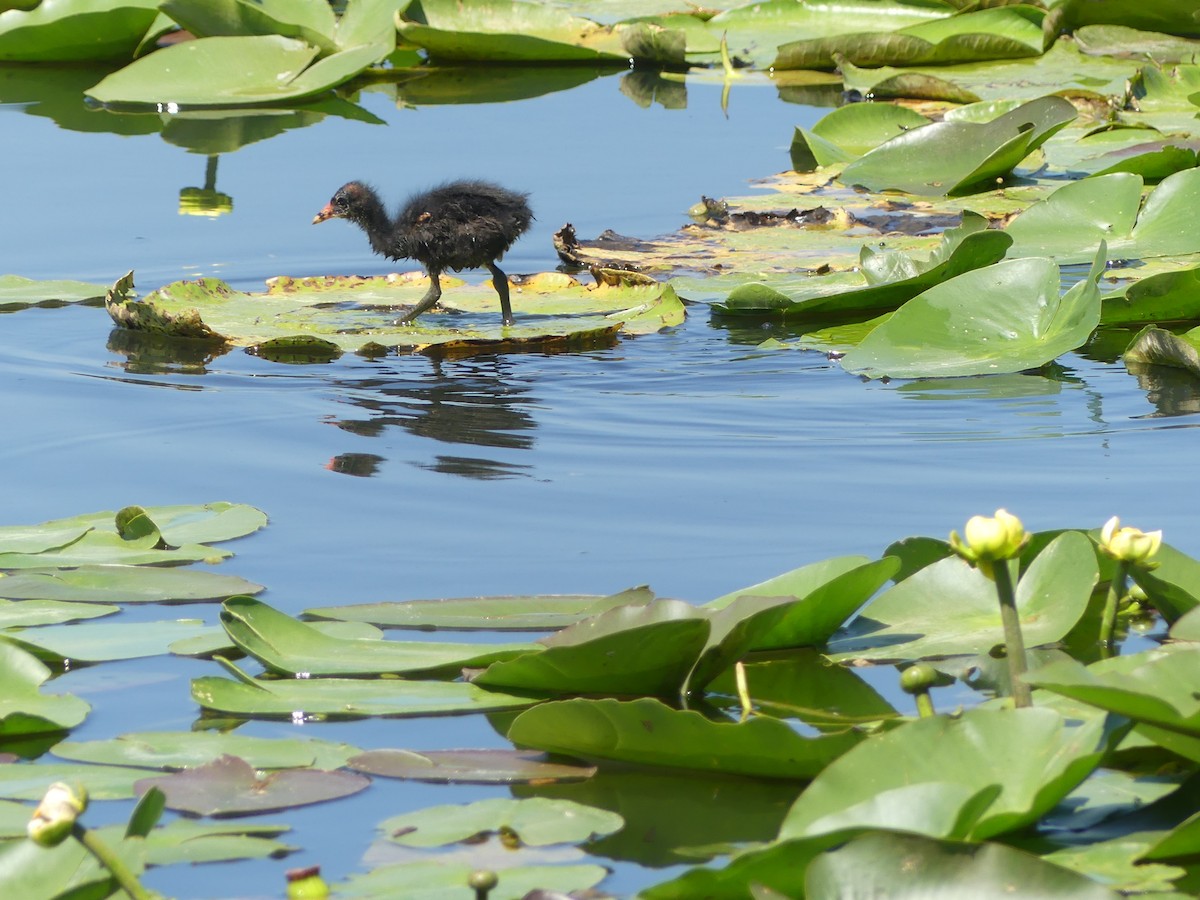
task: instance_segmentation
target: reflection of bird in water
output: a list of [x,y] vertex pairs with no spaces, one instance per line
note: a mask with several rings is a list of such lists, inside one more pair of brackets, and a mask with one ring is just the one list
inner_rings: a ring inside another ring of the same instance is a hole
[[441,296],[440,275],[445,269],[488,268],[500,299],[503,323],[513,325],[507,277],[495,262],[527,230],[533,218],[526,196],[483,181],[455,181],[411,197],[394,219],[389,218],[376,192],[356,180],[341,187],[313,220],[313,225],[331,218],[345,218],[366,231],[374,251],[392,260],[412,258],[425,265],[432,283],[425,296],[398,321],[407,323],[434,306]]

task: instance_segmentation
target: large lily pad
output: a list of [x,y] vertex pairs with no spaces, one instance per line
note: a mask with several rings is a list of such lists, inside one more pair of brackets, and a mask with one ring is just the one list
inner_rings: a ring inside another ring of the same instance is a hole
[[742,723],[712,721],[694,710],[675,710],[656,700],[647,698],[631,701],[574,699],[543,704],[520,714],[509,728],[508,738],[516,744],[588,759],[779,779],[808,779],[865,738],[865,733],[852,730],[805,738],[780,719],[755,716]]
[[107,286],[91,283],[63,280],[39,281],[11,274],[0,276],[0,310],[12,310],[40,304],[77,302],[103,298]]
[[175,641],[216,631],[199,620],[181,620],[132,623],[124,622],[77,623],[30,628],[0,633],[0,640],[19,645],[39,658],[58,665],[95,663],[105,661],[141,658],[169,654],[168,645]]
[[152,568],[144,566],[86,565],[70,569],[25,569],[0,578],[0,597],[16,600],[31,600],[36,599],[95,604],[108,603],[176,603],[223,599],[240,594],[259,593],[264,587],[237,576],[180,568]]
[[905,65],[936,65],[1037,56],[1043,52],[1042,11],[1029,6],[1001,6],[935,19],[887,32],[868,32],[790,42],[780,45],[772,67],[776,69],[832,69],[843,58],[858,66]]
[[[195,864],[250,859],[279,858],[299,849],[274,839],[290,829],[285,825],[255,824],[205,823],[179,818],[153,829],[144,838],[147,864],[157,866],[185,863]],[[116,825],[98,829],[101,839],[114,844],[124,837],[125,825]]]
[[1102,245],[1088,276],[1059,297],[1060,275],[1058,266],[1045,258],[1010,260],[959,275],[910,300],[842,358],[845,370],[873,377],[919,378],[1011,373],[1039,367],[1085,344],[1099,323],[1101,303],[1098,281],[1103,272],[1104,250]]
[[253,106],[300,100],[326,91],[351,78],[392,50],[385,44],[360,46],[340,51],[315,62],[320,49],[305,42],[277,35],[211,37],[175,44],[141,58],[106,77],[86,92],[97,102],[112,105],[149,105],[171,109],[189,106]]
[[[842,633],[829,642],[830,656],[840,660],[856,658],[899,660],[987,652],[1004,640],[994,581],[954,555],[923,568],[879,596]],[[1016,601],[1026,645],[1030,647],[1056,642],[1065,636],[1086,611],[1090,595],[1098,580],[1094,549],[1086,536],[1077,532],[1067,532],[1054,539],[1031,564],[1016,585]]]
[[1008,257],[1047,256],[1065,264],[1091,261],[1100,242],[1106,242],[1108,259],[1148,258],[1200,252],[1200,236],[1190,225],[1192,213],[1200,199],[1200,169],[1192,168],[1170,175],[1142,202],[1143,178],[1132,173],[1117,173],[1070,182],[1017,216],[1005,229],[1013,239]]
[[654,598],[653,592],[642,586],[611,595],[549,595],[454,598],[350,605],[312,608],[305,611],[306,615],[346,621],[368,622],[379,626],[425,630],[478,629],[496,631],[532,631],[555,630],[616,607],[632,604],[645,604]]
[[221,817],[264,813],[341,798],[365,789],[370,783],[370,779],[352,772],[305,769],[284,769],[260,778],[252,766],[238,757],[225,755],[212,762],[171,775],[141,779],[134,787],[140,793],[156,787],[165,794],[168,808],[194,815]]
[[0,629],[5,629],[57,624],[111,615],[120,611],[120,607],[103,604],[83,604],[50,600],[29,599],[20,601],[0,600]]
[[[830,764],[797,799],[781,828],[780,839],[827,834],[857,826],[880,827],[924,833],[920,821],[923,811],[914,790],[922,785],[959,785],[971,796],[991,788],[991,800],[982,807],[974,805],[973,816],[956,820],[955,832],[935,836],[980,840],[1031,825],[1068,794],[1094,769],[1125,729],[1112,730],[1102,714],[1086,720],[1068,719],[1051,709],[1022,709],[972,709],[956,719],[938,716],[917,720],[867,740]],[[907,802],[882,807],[878,801],[892,791],[906,791]]]
[[894,900],[949,900],[960,897],[994,900],[1015,896],[1080,900],[1117,900],[1121,895],[1084,876],[1017,849],[994,843],[971,845],[941,841],[918,835],[872,833],[860,836],[841,848],[822,854],[809,865],[805,878],[805,897],[809,900],[840,900],[849,896],[885,896]]
[[331,8],[325,4],[279,0],[257,0],[251,3],[244,0],[166,0],[161,3],[161,10],[181,26],[197,37],[256,35],[279,35],[300,40],[320,48],[325,54],[336,50],[334,36],[337,20]]
[[[439,900],[459,894],[469,897],[468,880],[477,867],[471,864],[458,864],[439,861],[416,861],[396,865],[382,866],[364,874],[358,874],[333,885],[337,897],[358,900],[391,900],[401,896],[407,900]],[[586,890],[598,884],[610,873],[600,865],[523,865],[517,864],[499,873],[502,885],[489,896],[517,900],[538,891],[563,893]]]
[[801,126],[797,127],[791,150],[792,167],[797,171],[808,171],[819,166],[849,162],[908,130],[930,124],[930,119],[911,109],[890,103],[868,102],[849,104],[832,110],[807,129]]
[[1028,155],[1077,116],[1075,108],[1061,97],[1049,96],[1031,101],[987,123],[945,121],[913,129],[888,141],[845,167],[839,177],[844,184],[864,186],[871,190],[901,190],[912,194],[941,196],[971,193],[1003,178]]
[[221,621],[226,631],[240,650],[258,659],[270,671],[291,675],[303,673],[307,676],[399,674],[478,667],[541,649],[531,644],[488,645],[425,641],[392,641],[335,637],[284,614],[261,602],[248,597],[234,597],[222,604]]
[[73,62],[130,58],[147,33],[157,14],[157,0],[44,0],[32,10],[8,9],[0,14],[0,60],[11,62]]
[[173,770],[194,767],[209,763],[225,755],[237,756],[257,769],[276,769],[315,766],[319,768],[337,768],[358,751],[355,747],[311,739],[271,739],[231,733],[203,731],[129,733],[110,740],[65,741],[53,746],[54,755],[70,761]]
[[109,313],[120,326],[218,343],[248,346],[298,338],[327,345],[335,352],[385,346],[415,353],[435,349],[529,347],[574,341],[582,345],[605,340],[620,330],[630,333],[649,333],[684,321],[683,305],[669,286],[659,284],[624,286],[598,285],[589,288],[568,277],[554,273],[529,278],[513,291],[512,304],[517,321],[514,326],[501,326],[491,285],[447,286],[440,305],[445,310],[481,314],[478,318],[428,314],[413,323],[397,325],[398,306],[413,305],[425,291],[425,276],[395,276],[368,278],[273,279],[266,295],[241,294],[217,279],[173,283],[149,294],[144,300],[132,300],[132,272],[112,287],[106,302]]
[[281,718],[295,720],[315,718],[351,719],[373,716],[417,716],[452,715],[520,709],[536,702],[532,699],[485,689],[473,684],[459,682],[344,679],[338,678],[275,680],[255,680],[226,662],[226,667],[235,673],[236,680],[210,676],[192,680],[192,698],[206,709],[247,718]]
[[39,690],[51,675],[46,666],[29,653],[9,643],[0,640],[0,738],[10,738],[69,729],[81,723],[90,711],[90,704],[70,694],[47,694]]

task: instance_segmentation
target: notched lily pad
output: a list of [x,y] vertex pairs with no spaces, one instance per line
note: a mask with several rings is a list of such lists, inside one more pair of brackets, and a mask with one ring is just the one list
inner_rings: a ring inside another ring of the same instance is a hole
[[165,794],[168,808],[193,815],[219,817],[260,814],[345,797],[362,790],[370,784],[369,778],[349,772],[302,769],[281,770],[260,778],[253,767],[238,757],[225,755],[212,762],[174,775],[142,779],[134,785],[139,794],[157,786]]
[[656,283],[629,285],[597,284],[590,287],[558,272],[512,279],[512,302],[517,324],[502,327],[491,283],[473,285],[446,283],[440,312],[430,312],[414,323],[398,324],[395,320],[404,307],[414,305],[428,287],[425,275],[413,274],[371,277],[274,278],[265,294],[245,294],[213,278],[171,283],[139,300],[131,299],[132,274],[115,283],[105,304],[116,325],[221,344],[263,347],[276,351],[294,348],[297,339],[349,350],[388,346],[404,352],[468,353],[483,350],[574,348],[611,340],[617,333],[645,335],[683,322],[684,306],[670,286]]
[[372,775],[436,783],[473,784],[542,784],[585,780],[596,772],[595,767],[552,762],[545,754],[529,751],[496,749],[411,751],[400,749],[369,750],[349,759],[347,764],[349,768]]
[[379,824],[392,842],[415,847],[435,847],[469,840],[486,833],[506,833],[523,846],[544,846],[585,841],[615,832],[624,826],[624,819],[616,813],[587,806],[568,800],[555,800],[543,798],[494,798],[461,805],[446,805],[419,810],[390,818]]
[[42,693],[40,688],[50,677],[50,670],[32,655],[14,645],[0,641],[0,739],[65,730],[80,724],[90,711],[90,705],[74,695]]

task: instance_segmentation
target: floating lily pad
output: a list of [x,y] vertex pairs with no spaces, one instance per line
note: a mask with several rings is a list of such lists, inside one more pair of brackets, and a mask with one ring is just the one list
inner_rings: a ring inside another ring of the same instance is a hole
[[103,285],[74,281],[59,280],[39,281],[15,275],[2,275],[0,279],[0,309],[9,310],[54,302],[70,303],[102,298],[108,288]]
[[226,631],[240,650],[260,660],[270,671],[292,675],[303,673],[313,676],[395,674],[485,666],[498,660],[508,659],[542,649],[532,644],[487,645],[424,641],[396,641],[337,638],[248,597],[234,597],[222,604],[221,621]]
[[[973,802],[961,808],[970,815],[955,817],[953,830],[933,836],[980,840],[1031,825],[1074,789],[1098,764],[1125,729],[1113,731],[1102,715],[1081,722],[1047,709],[976,709],[954,719],[942,716],[916,720],[865,741],[825,767],[794,804],[780,831],[780,839],[828,834],[858,826],[927,833],[921,823],[924,802],[936,799],[933,793],[919,802],[914,790],[923,785],[957,785],[966,791],[962,799],[990,790],[990,798],[983,806]],[[883,806],[881,800],[891,791],[905,791],[906,802]]]
[[16,763],[0,764],[0,797],[17,800],[41,800],[50,784],[59,781],[82,785],[86,790],[91,800],[129,799],[135,796],[134,784],[138,779],[160,773],[128,767],[40,762],[36,764]]
[[216,279],[174,283],[149,294],[144,300],[131,300],[132,274],[118,281],[110,291],[106,306],[117,325],[219,343],[252,346],[299,336],[348,350],[360,350],[369,345],[392,347],[408,352],[461,351],[547,346],[572,341],[582,344],[609,339],[619,330],[631,333],[649,333],[684,321],[683,305],[670,286],[657,284],[618,287],[602,284],[589,288],[566,276],[554,273],[529,278],[513,291],[512,304],[517,321],[512,327],[500,325],[494,292],[489,285],[457,286],[447,290],[440,304],[443,309],[481,314],[478,319],[433,313],[408,324],[397,325],[398,306],[413,305],[425,291],[424,277],[274,279],[266,295],[243,294]]
[[147,622],[113,622],[54,625],[0,633],[0,640],[19,645],[41,659],[60,665],[65,663],[82,664],[169,654],[168,645],[174,641],[216,631],[198,619]]
[[230,733],[198,731],[148,732],[125,734],[113,739],[81,742],[65,741],[54,746],[53,754],[63,759],[97,764],[166,769],[183,769],[207,764],[225,755],[238,756],[256,769],[276,769],[314,766],[318,768],[337,768],[359,750],[353,746],[310,739],[269,739]]
[[240,594],[258,593],[265,588],[241,577],[181,568],[152,568],[144,566],[84,565],[71,569],[24,569],[0,579],[0,597],[17,600],[65,601],[71,603],[173,603],[223,599]]
[[472,679],[474,684],[500,689],[553,694],[573,693],[677,695],[706,642],[711,626],[702,612],[682,601],[656,600],[644,606],[621,606],[569,627],[541,641],[546,650],[494,663]]
[[978,898],[998,898],[1012,895],[1070,900],[1117,900],[1121,896],[1084,876],[1017,849],[993,843],[970,846],[916,835],[875,833],[862,835],[840,848],[822,854],[811,863],[805,875],[805,897],[809,900],[839,900],[848,896],[886,896],[895,900],[928,900],[933,897],[953,895]]
[[1147,326],[1136,334],[1122,355],[1127,364],[1157,365],[1182,369],[1200,379],[1200,328],[1194,329],[1180,336],[1161,328]]
[[797,126],[791,149],[792,166],[797,171],[809,171],[819,166],[848,162],[866,153],[888,140],[908,130],[930,124],[929,118],[905,107],[881,102],[852,103],[832,110],[812,125],[811,130]]
[[173,775],[142,779],[134,785],[139,794],[155,786],[165,794],[168,808],[194,815],[221,817],[259,814],[341,798],[365,789],[370,783],[369,778],[349,772],[306,769],[283,769],[260,778],[252,766],[238,757],[225,755],[214,761]]
[[84,604],[47,600],[26,599],[19,601],[0,600],[0,629],[5,629],[43,625],[57,624],[112,615],[121,609],[116,606],[97,604]]
[[1171,175],[1163,180],[1142,203],[1143,178],[1132,173],[1118,173],[1070,182],[1017,216],[1005,229],[1013,239],[1008,257],[1047,256],[1061,263],[1090,262],[1099,244],[1106,241],[1108,259],[1148,258],[1200,252],[1200,235],[1187,225],[1200,198],[1200,169],[1191,168]]
[[84,700],[69,694],[43,694],[39,688],[49,679],[51,673],[45,665],[28,652],[4,641],[0,642],[0,738],[10,739],[21,736],[69,729],[81,723],[86,717],[91,707]]
[[[1004,640],[995,584],[977,569],[953,555],[923,568],[879,596],[845,630],[829,642],[830,656],[835,659],[901,660],[971,653],[986,653]],[[1061,640],[1083,615],[1098,577],[1093,544],[1084,534],[1068,531],[1056,538],[1034,561],[1016,584],[1016,601],[1026,645],[1032,647]]]
[[930,20],[892,31],[859,33],[789,42],[779,46],[772,69],[832,69],[843,58],[858,66],[895,65],[899,66],[936,65],[1038,56],[1043,50],[1042,11],[1029,6],[1001,6]]
[[[365,874],[359,874],[332,885],[337,897],[358,900],[391,900],[400,896],[408,900],[442,900],[457,893],[469,895],[467,883],[476,866],[436,862],[411,862],[377,868]],[[554,891],[562,893],[585,890],[599,884],[610,873],[601,865],[516,865],[501,871],[500,876],[503,886],[500,893],[492,892],[493,897],[520,898],[537,891]]]
[[390,818],[379,824],[390,840],[407,846],[434,847],[468,840],[481,833],[509,831],[526,847],[581,842],[614,832],[625,825],[622,817],[609,811],[592,808],[570,801],[539,798],[493,798],[463,805],[437,806]]
[[320,718],[350,719],[374,716],[417,716],[450,715],[518,709],[532,705],[536,700],[484,689],[473,684],[458,682],[344,679],[254,680],[226,662],[226,668],[238,673],[237,680],[217,677],[204,677],[192,680],[192,698],[206,709],[246,718],[274,718],[297,719]]
[[910,130],[886,142],[845,167],[838,178],[845,184],[863,186],[871,190],[901,190],[912,194],[942,196],[969,193],[991,185],[1005,176],[1028,155],[1078,115],[1073,105],[1060,97],[1048,96],[1029,102],[987,123],[945,121]]
[[673,709],[657,700],[645,698],[633,701],[575,699],[542,704],[520,714],[509,728],[508,738],[516,744],[588,759],[779,779],[803,779],[811,777],[865,738],[865,733],[853,730],[806,738],[780,719],[755,716],[742,723],[713,721],[694,711]]
[[[253,859],[278,858],[300,849],[274,839],[289,830],[287,825],[206,823],[179,818],[152,829],[144,838],[147,865],[162,866],[183,863],[193,864]],[[98,829],[102,840],[116,844],[124,835],[125,825],[117,825]]]
[[211,37],[178,43],[149,54],[104,78],[85,93],[96,101],[107,105],[193,106],[256,106],[304,99],[331,89],[351,78],[392,50],[385,44],[361,46],[343,50],[315,62],[319,49],[305,42],[277,35]]
[[142,41],[157,15],[157,0],[72,0],[48,2],[43,2],[29,10],[8,9],[0,14],[0,60],[8,62],[80,62],[94,60],[129,59]]
[[581,780],[591,777],[597,769],[591,767],[551,762],[544,754],[526,751],[494,749],[482,750],[432,750],[419,752],[397,749],[382,749],[363,752],[348,760],[347,767],[367,774],[427,782],[465,784],[510,784],[527,783],[542,784]]
[[241,0],[166,0],[160,4],[162,11],[182,27],[197,37],[252,35],[279,35],[300,40],[320,48],[324,54],[336,50],[334,36],[338,19],[327,5],[285,0],[258,0],[252,3]]
[[1085,344],[1099,323],[1101,302],[1097,284],[1103,271],[1104,251],[1102,244],[1088,276],[1059,297],[1060,273],[1057,265],[1045,258],[1010,260],[959,275],[911,299],[844,356],[841,363],[847,371],[872,377],[910,378],[1005,374],[1039,367]]
[[612,595],[549,595],[455,598],[318,607],[305,610],[306,615],[349,621],[367,622],[384,627],[408,628],[421,630],[474,629],[497,631],[530,631],[555,630],[618,606],[647,603],[655,597],[647,587],[637,587]]
[[1152,324],[1165,322],[1194,320],[1200,317],[1200,266],[1155,274],[1133,283],[1122,290],[1102,297],[1101,324]]

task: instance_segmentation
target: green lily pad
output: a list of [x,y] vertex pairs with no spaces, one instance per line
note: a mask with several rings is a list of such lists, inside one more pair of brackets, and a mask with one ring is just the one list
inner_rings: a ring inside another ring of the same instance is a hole
[[1149,0],[1143,3],[1131,4],[1117,0],[1065,0],[1061,5],[1065,25],[1073,28],[1091,24],[1116,24],[1149,31],[1200,37],[1200,24],[1196,20],[1194,4],[1186,0]]
[[861,284],[827,284],[816,278],[797,290],[786,294],[752,282],[734,289],[723,303],[713,303],[713,312],[724,315],[742,315],[767,316],[788,321],[831,320],[845,322],[862,321],[896,309],[931,288],[965,273],[990,266],[1003,259],[1012,239],[1001,231],[986,230],[986,221],[976,216],[967,216],[962,226],[946,232],[940,245],[924,260],[915,259],[900,251],[879,251],[864,243],[860,252]]
[[1029,673],[1025,678],[1029,683],[1156,727],[1155,734],[1160,729],[1200,738],[1200,698],[1193,687],[1200,682],[1200,647],[1189,644],[1181,645],[1103,660],[1086,667],[1073,660],[1062,660]]
[[157,16],[157,0],[45,0],[29,11],[10,9],[0,13],[0,62],[78,62],[94,60],[130,59]]
[[0,633],[0,640],[21,646],[39,658],[60,665],[68,663],[73,665],[156,656],[169,653],[168,645],[174,641],[217,631],[195,618],[149,622],[112,622],[54,625]]
[[[1200,327],[1181,335],[1176,335],[1169,331],[1153,326],[1146,326],[1132,339],[1122,355],[1123,360],[1129,365],[1167,366],[1182,369],[1196,377],[1200,377]],[[1192,602],[1188,602],[1187,609],[1194,605],[1196,595],[1192,595]]]
[[344,771],[324,771],[309,769],[282,769],[261,778],[247,761],[234,756],[224,755],[214,761],[171,775],[141,779],[134,787],[140,794],[155,786],[165,794],[168,808],[194,815],[223,817],[264,813],[341,798],[365,789],[371,783],[367,777]]
[[809,900],[839,900],[848,896],[885,896],[899,900],[929,900],[933,898],[957,896],[997,900],[1015,895],[1066,900],[1118,900],[1119,895],[1087,877],[1017,849],[994,843],[971,845],[937,840],[917,835],[873,833],[859,836],[842,847],[818,856],[809,866],[805,876],[805,897]]
[[533,644],[477,644],[359,639],[331,636],[249,597],[233,597],[222,605],[221,622],[237,647],[262,662],[268,670],[282,674],[307,676],[396,674],[479,667],[542,649]]
[[508,739],[516,744],[588,759],[779,779],[810,779],[832,761],[865,739],[865,733],[853,730],[805,738],[780,719],[755,716],[742,723],[715,722],[694,711],[673,709],[653,698],[631,701],[576,699],[546,703],[520,713],[509,728]]
[[363,604],[305,609],[306,615],[346,621],[368,622],[379,626],[423,630],[451,630],[530,631],[555,630],[618,606],[647,603],[654,598],[653,592],[642,586],[611,595],[547,595],[456,598]]
[[6,739],[73,728],[85,719],[91,707],[84,700],[69,694],[46,694],[39,690],[52,674],[45,665],[27,651],[0,640],[0,738]]
[[999,6],[926,21],[892,31],[859,33],[789,42],[779,46],[772,69],[831,69],[843,58],[858,66],[905,65],[937,65],[1038,56],[1043,52],[1042,11],[1029,6]]
[[215,279],[173,283],[149,294],[144,300],[132,300],[132,273],[117,282],[109,292],[106,307],[118,326],[222,343],[250,346],[298,336],[347,350],[383,345],[409,352],[446,351],[547,345],[552,342],[609,340],[619,330],[633,334],[653,332],[684,321],[683,304],[669,286],[660,284],[586,287],[568,276],[552,273],[527,278],[513,291],[512,306],[518,322],[512,326],[501,326],[491,285],[458,286],[442,281],[447,290],[440,303],[441,309],[482,314],[479,322],[431,313],[410,324],[396,325],[397,306],[414,304],[425,291],[425,276],[272,279],[267,295],[244,294]]
[[324,54],[336,50],[334,36],[338,20],[328,5],[282,0],[258,0],[254,3],[243,0],[166,0],[160,4],[162,11],[182,27],[197,37],[252,35],[279,35],[300,40],[320,48]]
[[351,756],[359,752],[354,746],[310,739],[268,739],[221,732],[180,731],[176,732],[146,732],[125,734],[113,739],[81,742],[65,741],[53,746],[54,755],[66,760],[106,765],[131,766],[146,769],[183,769],[207,764],[225,755],[238,756],[256,769],[277,769],[313,766],[320,768],[338,768]]
[[554,694],[572,693],[677,695],[708,638],[711,624],[700,610],[682,601],[656,600],[644,606],[622,606],[580,622],[541,640],[547,649],[492,664],[472,679],[473,684],[499,689]]
[[9,310],[55,302],[70,303],[103,298],[108,287],[102,285],[75,281],[61,280],[39,281],[11,274],[0,276],[0,309]]
[[626,63],[630,55],[618,30],[546,5],[512,0],[412,0],[401,7],[397,17],[397,28],[402,39],[423,49],[437,62],[599,62]]
[[476,750],[431,750],[419,752],[397,749],[382,749],[363,752],[348,760],[347,767],[371,775],[437,783],[474,784],[512,784],[529,783],[544,784],[587,779],[595,773],[596,768],[552,762],[543,754],[526,751],[494,749]]
[[1107,242],[1107,259],[1140,259],[1200,252],[1200,237],[1187,225],[1200,196],[1200,169],[1192,168],[1167,176],[1142,204],[1142,177],[1127,172],[1072,181],[1018,215],[1005,229],[1013,239],[1008,257],[1048,256],[1062,263],[1090,262],[1100,242]]
[[121,610],[117,606],[97,604],[83,604],[50,600],[27,599],[19,601],[0,600],[0,629],[8,629],[44,625],[58,624],[111,615]]
[[[953,832],[935,834],[939,837],[981,840],[1025,827],[1037,821],[1088,776],[1126,729],[1113,727],[1102,715],[1085,720],[1068,719],[1049,709],[988,709],[976,708],[955,719],[939,716],[915,720],[861,743],[826,767],[795,802],[781,828],[780,839],[807,837],[863,826],[923,833],[921,804],[913,791],[923,785],[957,784],[972,796],[991,788],[991,801],[974,810],[974,817],[958,818]],[[877,800],[897,789],[906,792],[907,801],[884,807]]]
[[204,708],[231,715],[249,718],[279,718],[302,720],[317,718],[350,719],[374,716],[413,716],[452,715],[518,709],[534,704],[536,700],[484,689],[473,684],[459,682],[344,679],[255,680],[226,662],[225,667],[237,675],[237,680],[217,677],[204,677],[192,680],[192,698]]
[[39,763],[35,764],[15,763],[0,763],[0,797],[16,800],[41,800],[50,784],[59,781],[84,786],[91,800],[129,799],[135,796],[134,783],[140,778],[160,773],[126,767],[85,765],[69,763]]
[[[829,642],[829,655],[834,659],[901,660],[986,652],[1004,641],[995,584],[981,572],[957,557],[949,557],[922,568],[875,599],[851,625]],[[1060,641],[1083,616],[1099,576],[1092,542],[1079,532],[1065,532],[1053,540],[1035,559],[1016,584],[1016,602],[1027,647]]]
[[110,105],[153,105],[172,109],[182,106],[256,106],[304,99],[328,90],[350,79],[392,50],[386,44],[352,47],[314,62],[320,50],[305,42],[277,35],[248,36],[211,37],[174,44],[143,57],[102,79],[85,93],[96,101]]
[[389,818],[379,825],[390,841],[413,847],[436,847],[468,840],[482,833],[511,830],[524,846],[543,846],[566,843],[578,843],[619,830],[624,824],[622,817],[609,811],[591,808],[566,800],[493,798],[462,805],[437,806]]
[[841,358],[846,371],[871,377],[912,378],[1004,374],[1037,368],[1086,343],[1099,322],[1101,302],[1098,284],[1105,258],[1103,244],[1087,277],[1059,296],[1060,273],[1057,265],[1045,258],[1010,260],[965,273],[933,287],[909,301]]
[[1125,289],[1103,296],[1101,308],[1101,323],[1106,325],[1151,324],[1164,322],[1194,320],[1200,317],[1200,266],[1155,274],[1128,285]]
[[811,129],[797,127],[791,148],[792,168],[797,171],[806,171],[836,163],[844,163],[863,155],[886,141],[911,129],[931,124],[928,118],[906,107],[879,102],[849,104],[832,110],[812,125]]
[[144,566],[112,565],[85,565],[70,569],[25,569],[0,579],[0,596],[13,600],[38,600],[93,604],[108,603],[176,603],[224,599],[236,595],[262,592],[264,587],[237,576],[180,568],[152,568]]
[[[285,825],[253,824],[205,823],[184,819],[175,819],[150,831],[144,838],[147,865],[162,866],[183,863],[193,864],[253,859],[279,858],[300,849],[274,839],[290,829]],[[114,844],[124,837],[125,825],[115,825],[98,829],[101,839]]]
[[1060,97],[1048,96],[1031,101],[985,124],[970,122],[941,122],[910,130],[884,143],[846,166],[838,178],[847,185],[861,185],[871,190],[899,190],[914,194],[940,196],[964,194],[979,190],[1008,175],[1017,164],[1078,115],[1073,105]]
[[[44,848],[29,840],[8,841],[0,846],[0,895],[25,900],[57,900],[64,897],[111,897],[113,890],[112,875],[83,844],[75,840],[66,840],[54,848]],[[145,847],[141,840],[123,840],[110,846],[116,856],[136,878],[145,868]]]

